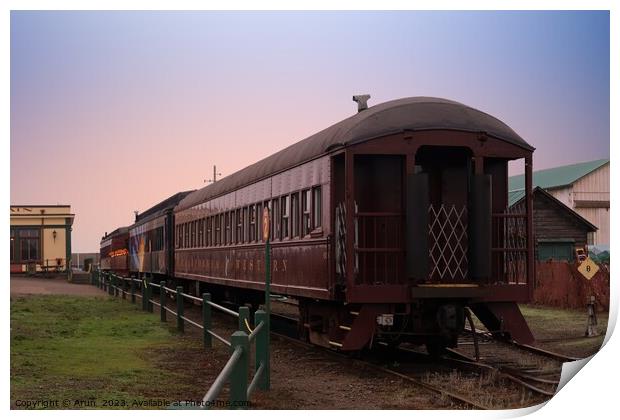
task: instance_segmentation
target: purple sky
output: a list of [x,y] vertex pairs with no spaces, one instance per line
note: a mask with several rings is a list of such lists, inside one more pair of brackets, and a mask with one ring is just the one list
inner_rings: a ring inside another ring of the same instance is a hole
[[350,96],[359,93],[371,93],[370,105],[405,96],[438,96],[462,102],[500,118],[536,148],[535,169],[609,157],[609,12],[311,12],[11,12],[11,204],[70,204],[76,214],[72,248],[78,252],[98,251],[101,234],[133,221],[133,209],[142,211],[178,191],[202,187],[215,163],[224,176],[349,116],[357,110]]

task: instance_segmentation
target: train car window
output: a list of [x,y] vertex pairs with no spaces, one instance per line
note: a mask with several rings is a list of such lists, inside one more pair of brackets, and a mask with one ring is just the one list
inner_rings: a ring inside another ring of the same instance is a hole
[[279,199],[273,199],[271,203],[271,212],[272,210],[271,217],[271,239],[273,240],[280,237],[280,231],[279,227],[280,225],[279,220],[280,216],[279,205]]
[[257,217],[256,226],[256,240],[260,242],[263,241],[262,231],[263,205],[259,202],[256,206],[256,219]]
[[291,222],[291,238],[295,238],[299,237],[299,224],[300,216],[299,197],[299,193],[297,192],[291,195],[291,210],[290,214]]
[[249,236],[248,240],[253,243],[256,239],[256,232],[257,234],[256,227],[256,210],[257,206],[254,204],[250,206],[249,207]]
[[321,186],[317,186],[312,189],[313,201],[313,205],[312,218],[313,220],[312,225],[313,229],[321,227],[321,207],[322,209],[321,202],[322,197],[321,194]]
[[195,247],[195,241],[196,229],[196,225],[195,221],[193,221],[189,223],[190,235],[190,242],[189,247],[191,248]]
[[242,221],[243,227],[242,225],[243,237],[243,243],[247,243],[249,241],[248,236],[248,229],[249,225],[248,214],[248,207],[244,207],[243,210],[243,217]]
[[204,246],[204,219],[199,219],[198,224],[198,247],[200,247]]
[[221,230],[220,219],[220,215],[216,215],[215,217],[214,215],[214,230],[215,234],[214,239],[214,245],[216,245],[216,246],[220,244]]
[[219,221],[220,227],[220,232],[218,240],[219,241],[219,245],[224,245],[225,241],[225,214],[221,212]]
[[231,243],[232,234],[231,229],[231,222],[232,212],[226,212],[225,215],[225,239],[224,244],[227,245]]
[[184,236],[184,248],[188,248],[189,246],[189,227],[187,222],[183,224]]
[[236,243],[242,243],[243,241],[243,224],[242,213],[241,209],[237,209],[236,212]]
[[311,230],[311,190],[303,190],[302,193],[302,236],[305,236],[309,234]]
[[281,199],[280,213],[281,213],[280,221],[281,231],[281,239],[289,239],[289,224],[290,218],[289,220],[290,210],[290,203],[289,196],[282,196]]
[[217,225],[218,217],[216,216],[212,216],[211,218],[212,226],[211,224],[212,234],[211,245],[214,246],[218,245],[217,244],[217,234],[218,230],[217,229]]
[[163,226],[161,226],[156,229],[156,235],[155,250],[158,251],[164,250],[163,249],[164,238],[163,240],[164,233],[164,229]]
[[212,235],[211,226],[211,217],[207,217],[205,220],[205,246],[211,246]]

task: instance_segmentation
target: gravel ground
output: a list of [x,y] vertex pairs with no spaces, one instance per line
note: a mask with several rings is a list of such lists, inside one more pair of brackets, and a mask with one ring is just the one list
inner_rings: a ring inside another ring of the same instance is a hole
[[105,296],[106,293],[95,287],[89,284],[76,284],[70,283],[64,278],[45,278],[33,277],[11,276],[10,281],[10,292],[11,296],[29,295],[33,294],[54,295],[94,296]]

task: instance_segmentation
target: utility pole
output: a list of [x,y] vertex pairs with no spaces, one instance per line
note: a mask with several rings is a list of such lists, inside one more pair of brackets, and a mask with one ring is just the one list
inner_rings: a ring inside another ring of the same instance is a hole
[[[222,174],[217,172],[216,167],[216,165],[214,165],[213,168],[213,175],[212,179],[209,179],[208,182],[213,183],[215,183],[217,180],[217,176],[221,176]],[[203,181],[206,182],[207,182],[207,180]]]

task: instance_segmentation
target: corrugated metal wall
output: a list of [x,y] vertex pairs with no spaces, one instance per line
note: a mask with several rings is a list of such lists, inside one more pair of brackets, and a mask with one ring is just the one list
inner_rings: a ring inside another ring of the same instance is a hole
[[[598,231],[593,234],[593,245],[610,245],[610,220],[609,211],[610,189],[610,165],[608,163],[575,182],[571,187],[552,190],[548,190],[549,193],[575,211],[597,227]],[[587,202],[589,207],[583,207],[583,202]]]

